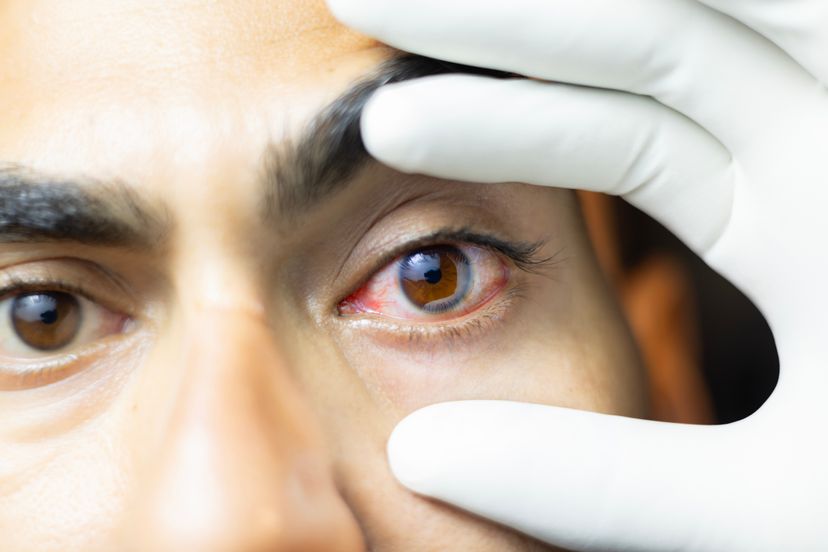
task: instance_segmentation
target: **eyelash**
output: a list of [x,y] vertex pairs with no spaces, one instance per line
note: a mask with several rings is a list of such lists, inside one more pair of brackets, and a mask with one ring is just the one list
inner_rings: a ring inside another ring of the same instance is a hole
[[[356,289],[362,286],[379,270],[405,253],[420,248],[452,244],[474,245],[488,250],[505,258],[517,269],[532,274],[545,273],[559,262],[559,253],[546,257],[540,255],[546,242],[510,242],[492,235],[479,233],[466,228],[456,229],[445,229],[401,245],[382,255]],[[513,284],[508,287],[497,301],[485,306],[475,313],[464,316],[456,320],[429,324],[409,324],[372,320],[354,321],[364,325],[380,325],[386,333],[390,328],[393,333],[404,334],[409,344],[417,344],[437,339],[442,346],[449,346],[456,341],[467,341],[471,336],[481,334],[505,314],[514,300],[522,296],[525,287],[521,284]],[[59,277],[43,275],[33,279],[26,279],[14,274],[6,274],[0,292],[0,302],[16,295],[47,290],[73,294],[109,309],[108,302],[89,292],[84,285]]]
[[59,292],[72,295],[114,313],[119,313],[134,323],[133,310],[126,302],[115,300],[111,294],[93,293],[88,290],[88,286],[59,276],[41,275],[34,278],[24,278],[14,274],[6,274],[1,278],[6,281],[0,291],[0,303],[13,297],[30,293],[47,292]]
[[94,297],[85,290],[82,286],[74,284],[62,279],[40,279],[35,281],[27,280],[22,280],[15,276],[8,276],[4,278],[10,283],[0,289],[0,301],[2,301],[16,295],[45,291],[61,292],[76,295],[93,302],[100,303],[100,299]]
[[[403,254],[417,249],[457,243],[478,246],[506,257],[519,269],[525,272],[535,274],[544,272],[558,263],[559,253],[546,257],[541,257],[540,252],[545,245],[546,241],[529,242],[509,241],[503,240],[493,235],[480,233],[465,228],[455,230],[445,229],[408,242],[394,248],[389,252],[381,256],[379,260],[373,264],[367,275],[353,289],[358,289],[362,286],[379,270]],[[338,303],[346,297],[342,297]]]
[[[394,248],[375,263],[358,285],[350,289],[360,289],[383,268],[403,255],[417,249],[459,244],[477,246],[506,258],[516,268],[528,274],[545,274],[560,262],[560,251],[550,256],[540,255],[547,242],[514,242],[504,240],[492,235],[476,232],[467,228],[455,229],[444,229]],[[450,346],[456,341],[466,340],[473,335],[483,332],[504,315],[514,300],[524,296],[525,284],[511,284],[498,300],[475,313],[461,317],[457,320],[434,323],[407,324],[396,321],[380,320],[372,318],[355,319],[351,322],[362,327],[378,327],[388,332],[406,335],[408,344],[417,344],[438,338],[442,346]],[[348,296],[337,301],[338,306]],[[340,318],[347,317],[337,312]]]

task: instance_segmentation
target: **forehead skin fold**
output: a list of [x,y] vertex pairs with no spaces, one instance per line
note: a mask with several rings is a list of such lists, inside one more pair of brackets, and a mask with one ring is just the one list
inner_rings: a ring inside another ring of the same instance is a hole
[[[214,85],[209,91],[218,96],[258,83],[279,84],[283,89],[315,83],[321,74],[334,70],[346,57],[377,45],[373,41],[350,32],[333,20],[321,2],[231,0],[219,2],[175,0],[145,0],[64,2],[59,0],[6,0],[0,7],[0,24],[4,30],[2,46],[8,77],[32,91],[36,88],[42,95],[65,96],[55,82],[78,85],[65,91],[71,94],[85,94],[103,88],[130,87],[136,95],[181,93],[188,94],[197,83]],[[222,85],[214,81],[215,74],[238,77],[241,82],[227,81]],[[158,73],[176,78],[151,78]]]
[[177,169],[192,174],[192,167],[220,152],[224,156],[249,157],[251,152],[283,136],[352,81],[388,56],[388,49],[335,23],[321,0],[260,1],[256,0],[211,2],[143,0],[66,2],[59,0],[10,0],[0,3],[0,159],[46,171],[116,178],[131,182],[156,182],[173,178]]

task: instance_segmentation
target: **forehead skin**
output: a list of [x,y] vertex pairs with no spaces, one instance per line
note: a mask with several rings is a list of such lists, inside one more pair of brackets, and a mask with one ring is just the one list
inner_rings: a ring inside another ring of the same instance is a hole
[[111,175],[127,181],[166,186],[178,171],[191,175],[194,168],[215,157],[236,161],[288,131],[354,79],[388,55],[387,49],[336,24],[321,1],[111,1],[107,0],[77,2],[12,0],[0,4],[0,112],[0,149],[5,157],[52,172]]

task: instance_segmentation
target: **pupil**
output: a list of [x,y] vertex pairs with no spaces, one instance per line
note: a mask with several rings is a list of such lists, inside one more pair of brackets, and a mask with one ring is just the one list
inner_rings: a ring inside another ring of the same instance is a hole
[[56,309],[45,311],[40,315],[41,321],[45,324],[54,324],[58,319],[58,313]]
[[48,351],[60,349],[71,343],[80,328],[80,305],[77,299],[70,294],[59,292],[37,292],[18,296],[13,302],[11,310],[11,321],[18,338],[28,346],[37,350]]
[[438,284],[442,277],[442,271],[438,268],[439,269],[434,269],[426,271],[424,275],[424,279],[430,284]]
[[457,295],[459,287],[458,264],[463,263],[464,255],[454,247],[440,247],[417,251],[407,256],[402,262],[400,272],[401,287],[409,300],[417,307],[424,308],[433,303],[432,307],[443,305]]

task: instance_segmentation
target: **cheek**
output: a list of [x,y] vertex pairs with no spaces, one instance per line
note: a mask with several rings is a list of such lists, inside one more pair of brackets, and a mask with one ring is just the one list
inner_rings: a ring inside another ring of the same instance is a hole
[[637,415],[643,386],[634,346],[622,320],[615,315],[612,306],[596,299],[602,295],[590,289],[582,293],[568,294],[544,287],[527,289],[527,299],[515,303],[516,308],[498,328],[470,342],[460,339],[444,341],[434,347],[421,347],[414,343],[405,348],[383,345],[357,329],[342,335],[338,345],[349,367],[401,416],[428,405],[445,401],[471,399],[514,400],[620,414]]
[[[333,452],[333,465],[338,488],[347,505],[357,519],[371,550],[473,550],[479,552],[501,552],[515,550],[550,550],[522,536],[469,515],[456,509],[417,496],[400,485],[390,473],[385,453],[386,444],[391,431],[404,415],[399,404],[390,405],[395,398],[364,381],[368,394],[355,402],[355,388],[348,388],[343,381],[337,387],[342,395],[347,394],[351,397],[347,408],[327,408],[324,418],[327,439]],[[400,395],[427,397],[427,388],[414,391],[400,379]],[[337,399],[331,396],[327,402],[331,406],[335,400],[344,401],[341,396]],[[443,391],[433,390],[439,396]]]
[[381,472],[362,469],[349,472],[348,479],[347,499],[349,506],[358,518],[371,550],[405,551],[412,550],[472,550],[478,552],[493,552],[539,550],[553,550],[551,548],[534,543],[527,538],[439,503],[421,498],[411,493],[392,480],[376,476]]
[[370,346],[353,346],[346,355],[354,371],[359,374],[368,389],[370,406],[361,409],[363,420],[351,419],[351,427],[338,426],[339,431],[329,437],[343,444],[337,447],[336,467],[343,497],[358,519],[373,550],[473,550],[481,552],[519,550],[554,550],[522,536],[433,501],[419,497],[399,485],[389,471],[384,449],[392,429],[404,416],[418,408],[441,401],[464,399],[509,399],[595,410],[607,410],[598,398],[602,393],[595,388],[597,379],[587,359],[580,357],[582,349],[572,347],[573,339],[553,339],[543,341],[525,340],[516,348],[493,347],[484,354],[458,351],[419,356],[401,352],[391,354]]
[[0,481],[0,529],[4,549],[56,551],[73,550],[96,550],[113,535],[122,512],[123,463],[113,460],[113,440],[106,438],[107,431],[95,424],[66,437],[56,444],[33,446],[4,445],[4,461]]
[[604,411],[611,407],[608,398],[612,393],[601,374],[604,367],[595,364],[592,359],[581,357],[581,351],[551,343],[540,345],[530,343],[514,349],[505,348],[482,355],[470,355],[466,353],[446,354],[418,359],[402,354],[394,356],[366,353],[367,361],[358,368],[396,408],[397,412],[406,414],[428,405],[445,401],[482,399],[523,401],[591,410]]

